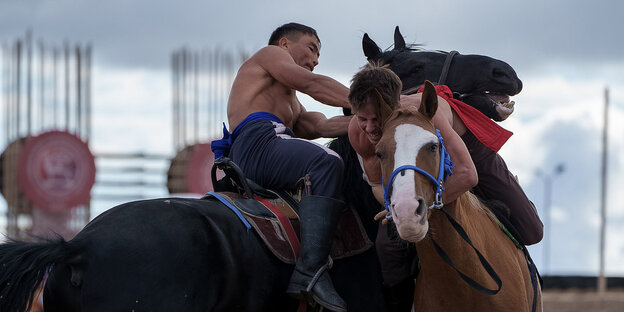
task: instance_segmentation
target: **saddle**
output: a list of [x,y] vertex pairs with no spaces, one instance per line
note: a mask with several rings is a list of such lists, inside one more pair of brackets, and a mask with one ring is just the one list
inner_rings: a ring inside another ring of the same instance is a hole
[[[299,254],[299,229],[298,204],[306,186],[304,179],[296,188],[294,194],[283,190],[274,190],[266,189],[249,179],[245,177],[241,169],[227,157],[216,159],[211,171],[212,183],[215,191],[208,193],[202,198],[206,199],[213,198],[220,201],[234,211],[245,224],[252,228],[260,237],[267,247],[277,258],[286,263],[294,264]],[[333,239],[330,254],[333,259],[341,259],[360,254],[369,249],[373,244],[367,235],[359,217],[352,207],[348,207],[343,212]],[[217,169],[223,171],[226,175],[218,181],[216,175]]]

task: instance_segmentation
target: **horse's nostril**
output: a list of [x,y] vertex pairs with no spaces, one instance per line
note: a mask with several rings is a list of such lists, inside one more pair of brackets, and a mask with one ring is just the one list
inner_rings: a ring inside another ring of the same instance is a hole
[[421,198],[419,198],[418,201],[419,205],[417,209],[416,210],[416,214],[420,216],[421,217],[420,224],[423,225],[425,224],[426,220],[426,215],[427,209],[424,200]]
[[423,217],[425,209],[425,204],[423,199],[421,198],[419,199],[418,200],[418,204],[419,204],[415,212],[418,215],[422,217]]

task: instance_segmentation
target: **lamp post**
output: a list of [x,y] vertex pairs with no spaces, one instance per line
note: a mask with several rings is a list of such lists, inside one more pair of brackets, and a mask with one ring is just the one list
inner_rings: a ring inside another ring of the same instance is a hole
[[563,163],[558,163],[553,169],[551,173],[547,173],[539,169],[536,170],[536,175],[544,180],[544,189],[543,194],[544,198],[543,202],[544,208],[544,229],[543,258],[544,272],[550,272],[550,255],[551,233],[552,224],[551,219],[552,215],[551,210],[552,183],[554,179],[565,171],[565,167]]

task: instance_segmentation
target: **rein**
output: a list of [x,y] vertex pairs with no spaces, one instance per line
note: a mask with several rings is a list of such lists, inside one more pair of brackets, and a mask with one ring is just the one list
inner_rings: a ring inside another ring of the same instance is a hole
[[[454,50],[447,54],[440,76],[438,80],[437,85],[444,85],[446,82],[446,80],[451,63],[454,56],[459,54],[459,52]],[[409,95],[417,93],[418,91],[422,86],[422,84],[421,84],[403,91],[402,92],[403,95]],[[464,97],[468,94],[462,94],[459,96]]]
[[414,165],[404,165],[397,168],[393,171],[387,185],[382,182],[384,197],[384,203],[385,207],[388,212],[386,216],[387,219],[392,219],[390,199],[390,189],[397,175],[402,173],[407,170],[413,170],[423,175],[431,180],[434,184],[436,189],[435,200],[427,209],[438,209],[443,212],[448,220],[456,231],[471,247],[477,255],[482,266],[498,286],[494,289],[490,289],[480,284],[459,270],[447,254],[431,236],[431,240],[437,252],[444,261],[455,270],[462,279],[468,284],[477,290],[486,294],[491,295],[497,294],[500,290],[502,286],[502,281],[498,275],[476,247],[473,244],[468,235],[460,224],[446,211],[442,209],[444,205],[441,199],[442,192],[444,188],[442,184],[448,176],[452,174],[451,170],[454,166],[443,144],[443,139],[438,129],[436,129],[436,134],[439,140],[440,146],[440,162],[437,180],[430,173]]

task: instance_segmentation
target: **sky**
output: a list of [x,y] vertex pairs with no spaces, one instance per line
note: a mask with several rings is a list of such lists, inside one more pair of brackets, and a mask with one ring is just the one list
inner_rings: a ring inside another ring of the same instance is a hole
[[[515,1],[501,0],[445,1],[368,1],[298,0],[246,1],[59,0],[55,1],[29,0],[24,1],[0,0],[0,43],[7,44],[22,36],[30,29],[34,37],[50,42],[69,41],[93,46],[93,134],[90,148],[96,152],[140,152],[173,155],[170,54],[181,47],[192,49],[217,48],[252,52],[264,46],[271,32],[279,25],[293,21],[315,27],[322,41],[320,63],[314,71],[332,77],[348,86],[351,76],[366,63],[360,45],[365,32],[383,49],[391,47],[394,27],[398,25],[407,43],[420,43],[431,49],[486,55],[505,61],[515,68],[524,85],[523,91],[512,99],[516,102],[514,114],[500,125],[515,133],[500,152],[545,221],[547,235],[542,243],[529,248],[543,274],[571,274],[594,275],[598,273],[601,193],[601,158],[605,87],[609,90],[607,179],[606,274],[612,276],[624,276],[624,192],[624,139],[624,42],[619,39],[624,28],[624,3],[620,1]],[[339,114],[339,110],[314,103],[309,97],[300,96],[307,110],[323,111],[328,117]],[[545,180],[552,181],[551,208],[545,207]],[[94,203],[94,215],[111,206],[107,203]],[[555,168],[562,164],[566,170],[556,175]]]

